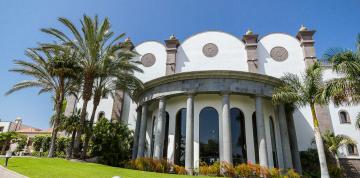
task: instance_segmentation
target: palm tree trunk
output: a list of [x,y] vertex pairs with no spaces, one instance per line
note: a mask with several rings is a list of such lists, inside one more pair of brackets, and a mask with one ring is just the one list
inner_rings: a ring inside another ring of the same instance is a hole
[[96,112],[98,106],[101,98],[101,91],[99,92],[94,93],[93,108],[92,113],[89,124],[89,132],[87,133],[86,134],[83,146],[83,151],[81,155],[81,159],[85,159],[88,147],[89,141],[92,135],[93,129],[93,125]]
[[64,98],[64,78],[60,78],[59,83],[59,90],[55,92],[57,92],[55,101],[56,103],[56,109],[55,107],[56,113],[56,117],[53,126],[52,134],[51,139],[50,147],[48,155],[49,158],[52,158],[54,155],[55,151],[55,147],[57,136],[58,128],[62,114],[62,109]]
[[72,133],[70,144],[68,145],[66,158],[68,159],[71,158],[72,153],[74,145],[74,140],[76,135],[76,131],[75,129]]
[[3,148],[2,146],[1,154],[4,155],[6,151],[6,148],[8,144],[8,142],[6,139],[4,142]]
[[315,107],[313,103],[310,104],[313,119],[314,129],[315,140],[317,148],[318,155],[320,164],[321,174],[321,178],[330,178],[327,166],[326,155],[325,156],[324,146],[320,131],[319,126],[319,125],[315,110]]
[[91,99],[93,86],[94,79],[93,74],[89,74],[91,75],[85,75],[84,81],[83,96],[83,103],[82,110],[80,115],[80,119],[79,128],[78,128],[74,143],[74,147],[72,156],[73,158],[77,158],[81,155],[79,155],[80,149],[80,145],[82,132],[84,128],[87,111],[87,106],[90,99]]
[[337,167],[340,169],[341,167],[339,158],[337,154],[334,154],[334,159],[335,157]]

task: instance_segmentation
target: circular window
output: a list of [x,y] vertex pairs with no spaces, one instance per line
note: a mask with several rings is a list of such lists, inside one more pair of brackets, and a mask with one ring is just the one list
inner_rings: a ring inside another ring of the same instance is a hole
[[281,62],[279,61],[283,61],[287,59],[288,57],[288,51],[283,47],[278,46],[273,48],[272,48],[270,52],[271,59],[272,57],[275,60]]
[[218,52],[218,48],[215,44],[211,43],[209,43],[205,45],[202,50],[204,55],[207,57],[212,57],[216,56]]
[[149,53],[145,54],[141,57],[141,64],[142,62],[143,66],[148,67],[152,66],[155,62],[156,60],[155,56],[153,54]]

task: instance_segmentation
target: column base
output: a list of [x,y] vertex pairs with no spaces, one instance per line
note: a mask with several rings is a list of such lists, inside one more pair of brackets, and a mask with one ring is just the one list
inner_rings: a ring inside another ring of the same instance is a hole
[[187,175],[194,175],[194,170],[191,168],[185,168],[185,169],[187,173]]

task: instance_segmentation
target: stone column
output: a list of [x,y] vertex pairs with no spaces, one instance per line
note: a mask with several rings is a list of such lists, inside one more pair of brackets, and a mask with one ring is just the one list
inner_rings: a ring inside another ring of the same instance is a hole
[[169,40],[165,40],[166,50],[167,54],[166,67],[166,75],[168,75],[175,74],[176,64],[176,57],[177,49],[180,43],[179,42],[173,34],[172,36],[170,36]]
[[290,146],[288,131],[286,119],[285,110],[284,105],[279,105],[278,108],[278,113],[280,130],[281,142],[282,149],[283,155],[284,168],[286,169],[289,168],[293,168],[291,151]]
[[133,150],[132,155],[132,159],[136,159],[137,158],[138,148],[139,140],[139,136],[141,120],[141,109],[139,106],[137,109],[137,116],[135,129],[134,136]]
[[227,162],[232,164],[232,141],[231,128],[230,109],[229,93],[223,93],[222,96],[222,121],[223,135],[220,139],[220,143],[221,141],[223,144],[223,161]]
[[[303,26],[302,25],[296,37],[300,42],[300,46],[301,46],[303,50],[304,59],[306,67],[306,68],[310,67],[315,61],[317,61],[315,49],[314,45],[315,41],[314,41],[313,37],[316,31],[314,30],[310,30]],[[333,129],[329,107],[328,105],[321,106],[319,105],[315,105],[315,110],[318,117],[320,131],[322,133],[327,130],[333,131]]]
[[259,162],[261,166],[268,167],[267,149],[265,133],[265,128],[263,112],[263,101],[262,97],[258,96],[255,96],[255,100],[256,116],[257,129],[259,153]]
[[116,90],[115,92],[113,106],[112,111],[111,120],[120,121],[121,117],[123,104],[124,98],[124,92],[121,90]]
[[140,129],[138,149],[137,158],[144,157],[145,145],[146,134],[147,122],[147,112],[148,108],[147,103],[144,103],[142,106],[141,116],[141,120]]
[[186,139],[185,144],[186,142],[185,151],[185,168],[188,174],[192,175],[193,174],[194,164],[194,94],[190,93],[192,94],[188,94],[187,101],[186,120]]
[[248,30],[244,36],[243,34],[243,39],[242,39],[245,44],[245,48],[247,53],[247,55],[248,71],[250,72],[257,73],[257,67],[258,69],[257,62],[257,51],[258,35],[253,33],[251,30]]
[[291,149],[292,159],[293,165],[295,169],[298,173],[302,174],[302,168],[301,164],[300,155],[298,149],[298,145],[296,136],[296,132],[294,123],[292,115],[292,112],[290,112],[287,110],[285,110],[287,120],[290,143],[290,147]]
[[304,60],[306,67],[307,67],[311,65],[316,61],[316,57],[314,45],[315,41],[313,39],[313,35],[314,35],[316,31],[314,30],[308,30],[306,27],[302,26],[301,27],[297,35],[297,39],[299,39],[301,47],[302,47],[304,56]]
[[160,98],[159,101],[159,107],[156,125],[155,130],[154,153],[153,155],[154,159],[161,159],[163,158],[163,154],[164,138],[165,132],[166,114],[165,107],[166,107],[164,98]]

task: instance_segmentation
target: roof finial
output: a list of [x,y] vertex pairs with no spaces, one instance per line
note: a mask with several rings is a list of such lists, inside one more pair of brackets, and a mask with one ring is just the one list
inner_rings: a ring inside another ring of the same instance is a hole
[[252,35],[253,33],[254,32],[250,29],[248,29],[245,34],[248,35]]
[[302,24],[299,30],[300,31],[307,31],[308,30],[307,27],[306,27],[303,25]]
[[176,38],[174,34],[173,34],[168,38],[171,40],[177,39]]
[[128,36],[125,40],[125,42],[131,42],[130,36],[129,38]]

